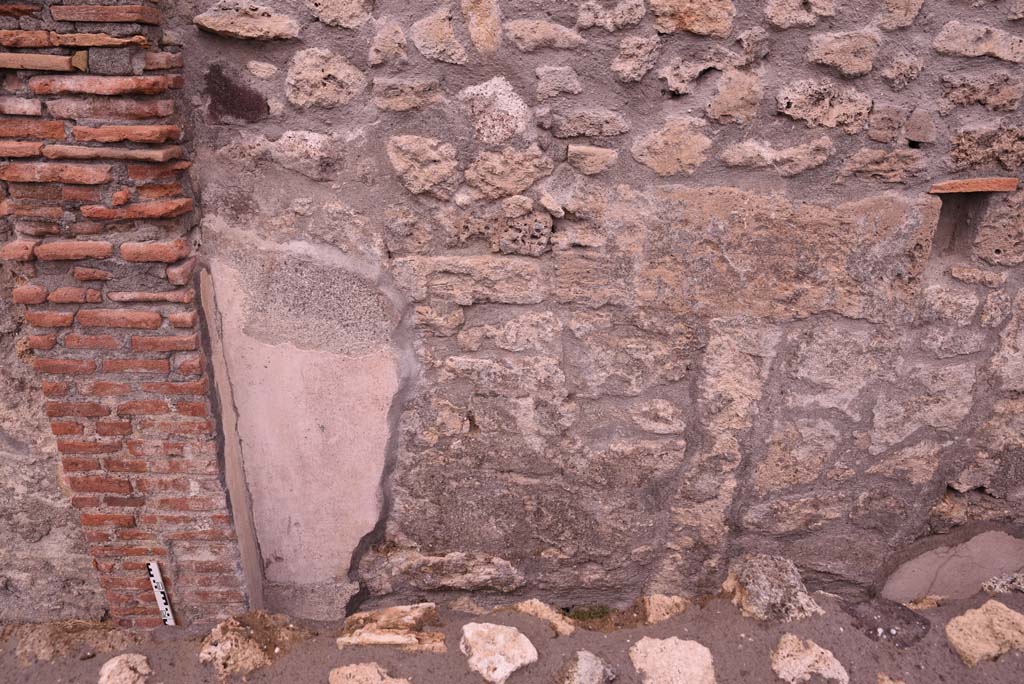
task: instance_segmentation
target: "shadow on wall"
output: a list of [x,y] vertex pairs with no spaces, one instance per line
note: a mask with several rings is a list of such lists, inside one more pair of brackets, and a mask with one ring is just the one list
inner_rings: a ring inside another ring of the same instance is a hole
[[204,301],[225,436],[225,467],[252,604],[310,619],[334,619],[345,614],[345,605],[360,587],[349,580],[349,570],[362,538],[374,531],[385,505],[382,485],[388,466],[392,429],[406,362],[413,354],[402,345],[401,298],[376,275],[320,248],[315,255],[294,244],[235,248],[218,237],[218,254],[210,259],[209,271],[202,274]]

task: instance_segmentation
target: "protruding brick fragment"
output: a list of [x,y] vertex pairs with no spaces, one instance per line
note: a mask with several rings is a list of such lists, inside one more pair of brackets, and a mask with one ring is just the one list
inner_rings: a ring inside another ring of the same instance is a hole
[[86,327],[102,327],[148,329],[155,329],[160,327],[162,320],[161,313],[150,311],[142,311],[119,309],[86,309],[78,312],[77,319],[79,324]]
[[72,134],[75,139],[82,142],[103,142],[107,143],[121,142],[158,143],[180,140],[181,136],[181,130],[178,126],[170,125],[112,125],[99,127],[77,126],[72,127]]
[[38,245],[34,252],[37,259],[50,261],[61,260],[102,259],[110,257],[113,253],[113,248],[110,242],[98,241],[74,240],[76,241],[61,241],[49,242]]
[[80,208],[82,215],[88,218],[108,221],[171,218],[190,212],[193,208],[193,201],[190,197],[148,202],[140,202],[119,207],[108,207],[101,205],[87,205]]
[[47,145],[43,150],[43,155],[48,158],[55,159],[109,159],[162,162],[180,158],[184,156],[184,149],[177,145],[160,148],[133,149],[116,147],[96,147],[73,145]]
[[173,263],[189,255],[191,248],[186,240],[180,238],[170,242],[159,242],[123,243],[120,248],[121,256],[125,261],[134,262],[154,262]]
[[157,25],[161,24],[161,14],[158,9],[144,5],[51,5],[50,10],[51,15],[55,21],[105,23],[135,23]]
[[113,278],[113,274],[106,270],[83,267],[75,267],[73,270],[73,276],[76,280],[83,281],[108,281]]
[[969,179],[954,179],[935,183],[928,192],[935,194],[987,192],[1013,192],[1017,190],[1020,181],[1014,177],[982,177]]

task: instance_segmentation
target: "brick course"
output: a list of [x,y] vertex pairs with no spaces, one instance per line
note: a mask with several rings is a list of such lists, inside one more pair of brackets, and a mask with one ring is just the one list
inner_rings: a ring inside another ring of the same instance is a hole
[[[173,98],[183,82],[181,53],[159,50],[161,13],[155,7],[142,4],[43,5],[36,10],[41,23],[32,30],[1,30],[0,45],[12,51],[0,94],[0,250],[0,258],[18,282],[11,299],[26,309],[24,337],[32,366],[40,376],[67,490],[80,518],[113,619],[122,626],[153,627],[161,622],[146,576],[145,561],[159,560],[179,623],[209,622],[247,608],[234,532],[217,463],[216,424],[211,418],[208,382],[197,330],[197,307],[190,279],[195,262],[189,233],[194,226],[184,147]],[[89,73],[82,47],[124,50],[126,65],[139,64],[158,74]],[[103,30],[119,22],[129,30],[110,36]],[[155,288],[152,275],[165,272],[165,284]],[[161,226],[160,240],[153,240],[153,222]],[[53,74],[55,68],[79,73]]]

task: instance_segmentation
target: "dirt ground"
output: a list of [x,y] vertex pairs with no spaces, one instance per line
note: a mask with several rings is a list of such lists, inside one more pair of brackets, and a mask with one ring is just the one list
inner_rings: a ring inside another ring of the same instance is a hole
[[[510,684],[557,683],[559,670],[575,651],[586,648],[603,658],[617,673],[616,683],[639,684],[642,680],[629,662],[628,649],[641,637],[695,639],[712,650],[718,684],[766,684],[779,681],[770,668],[770,653],[782,634],[790,632],[832,651],[849,672],[851,684],[877,684],[879,672],[910,684],[1022,684],[1024,680],[1024,652],[1011,652],[998,660],[967,668],[947,645],[943,627],[949,619],[990,599],[986,594],[955,601],[915,614],[882,603],[845,605],[831,596],[816,595],[826,614],[787,624],[766,623],[743,617],[737,608],[721,597],[692,605],[685,613],[660,624],[619,629],[608,634],[579,628],[572,636],[556,637],[546,622],[525,615],[500,611],[482,617],[442,608],[441,615],[448,650],[447,654],[407,653],[391,647],[350,647],[340,651],[335,643],[339,625],[311,625],[318,635],[293,647],[268,668],[250,674],[244,681],[286,683],[327,682],[329,670],[344,664],[377,661],[393,677],[404,677],[417,684],[478,684],[484,680],[469,670],[458,647],[461,625],[474,621],[513,625],[530,638],[540,654],[539,661],[511,675]],[[146,654],[153,671],[148,684],[195,684],[218,681],[211,667],[198,662],[202,634],[192,634],[180,628],[164,628],[150,633],[136,646],[93,655],[86,653],[25,665],[16,654],[17,638],[9,636],[0,644],[0,682],[16,684],[96,683],[101,664],[117,653],[133,652]],[[1016,593],[995,597],[1016,611],[1024,611],[1024,594]],[[879,640],[879,627],[885,636]]]

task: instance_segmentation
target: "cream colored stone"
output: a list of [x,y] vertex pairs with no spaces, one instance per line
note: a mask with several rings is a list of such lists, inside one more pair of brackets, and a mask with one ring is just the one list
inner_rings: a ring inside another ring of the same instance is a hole
[[634,666],[641,675],[645,684],[715,684],[716,680],[712,655],[709,649],[696,641],[688,640],[684,641],[676,637],[657,639],[643,637],[629,649],[629,656]]
[[579,108],[555,113],[552,118],[552,134],[557,138],[564,138],[584,136],[591,137],[606,137],[624,134],[630,130],[630,124],[621,113],[607,109]]
[[733,20],[736,15],[736,9],[732,0],[650,0],[650,7],[655,16],[655,27],[659,33],[672,33],[684,31],[704,36],[726,37],[731,30]]
[[470,38],[474,46],[481,54],[490,55],[495,53],[500,48],[502,41],[501,9],[498,0],[461,0],[461,7],[464,18],[465,17]]
[[586,0],[578,7],[576,28],[582,30],[595,27],[599,27],[611,32],[639,24],[642,20],[646,13],[645,0],[619,0],[613,7],[606,7],[598,0]]
[[466,170],[465,175],[467,184],[481,192],[487,198],[494,199],[522,193],[538,180],[550,174],[554,168],[552,160],[543,153],[537,145],[533,145],[523,150],[507,147],[499,151],[482,151]]
[[514,610],[537,618],[546,621],[558,636],[570,636],[577,630],[574,621],[545,603],[537,599],[530,599],[513,605]]
[[651,594],[641,597],[641,605],[643,610],[645,623],[649,625],[661,623],[685,612],[691,605],[690,600],[684,597],[660,594]]
[[787,622],[825,613],[808,593],[797,568],[792,562],[782,556],[752,555],[744,557],[733,563],[722,588],[728,594],[732,594],[732,601],[744,615],[761,621],[776,620]]
[[469,623],[463,626],[460,648],[467,657],[470,669],[479,674],[490,684],[504,684],[513,673],[522,668],[537,661],[539,655],[530,640],[514,627],[485,623]]
[[840,684],[849,684],[849,676],[846,670],[830,651],[821,647],[811,640],[804,641],[794,635],[786,633],[781,637],[771,656],[772,669],[778,677],[789,684],[796,684],[810,680],[813,675],[820,676],[823,680]]
[[933,42],[934,49],[941,54],[969,57],[988,56],[1019,64],[1024,62],[1024,37],[1015,35],[1006,31],[976,23],[954,20],[945,24]]
[[368,82],[364,74],[341,56],[322,48],[310,48],[296,53],[291,60],[286,80],[287,98],[293,105],[304,108],[311,107],[333,108],[347,104],[364,90]]
[[530,120],[530,111],[526,103],[516,92],[509,81],[502,76],[497,76],[483,83],[465,88],[456,97],[464,106],[473,122],[477,140],[489,145],[499,144],[525,132]]
[[619,51],[611,66],[611,70],[617,80],[628,83],[641,81],[646,74],[653,68],[657,61],[660,39],[656,36],[630,36],[622,40],[619,45]]
[[403,63],[407,61],[406,40],[405,34],[400,24],[395,20],[387,18],[377,22],[376,31],[370,45],[368,53],[368,64],[377,65],[388,63]]
[[918,15],[924,3],[924,0],[885,0],[885,11],[876,20],[876,24],[884,30],[890,31],[911,26]]
[[587,41],[573,29],[548,21],[529,19],[521,19],[505,22],[504,27],[509,37],[520,51],[531,52],[542,49],[572,49],[583,45]]
[[839,179],[853,175],[864,176],[890,183],[904,183],[924,173],[927,169],[926,158],[920,150],[910,148],[893,150],[870,148],[864,148],[850,156],[839,171]]
[[567,149],[567,162],[584,175],[593,175],[605,171],[617,162],[619,154],[616,149],[585,145],[574,145],[570,144]]
[[616,676],[609,666],[600,658],[590,651],[577,651],[569,662],[563,669],[558,678],[558,684],[608,684],[615,680]]
[[327,25],[351,29],[357,28],[370,20],[373,7],[373,0],[305,0],[307,6],[319,20]]
[[247,70],[254,76],[264,80],[269,79],[276,75],[279,71],[278,67],[273,64],[256,60],[252,60],[246,63]]
[[945,630],[948,641],[953,649],[968,666],[974,666],[984,661],[993,660],[1012,651],[1024,651],[1024,615],[1009,608],[999,601],[989,600],[979,608],[966,611],[963,615],[954,618],[947,623]]
[[456,35],[452,24],[453,18],[451,9],[446,6],[442,6],[432,13],[414,23],[411,29],[411,35],[414,44],[421,54],[435,60],[452,64],[465,64],[468,60],[468,55],[465,48]]
[[536,96],[538,100],[550,99],[561,94],[578,94],[582,92],[582,86],[574,69],[567,66],[542,66],[534,69],[538,80],[536,91]]
[[440,85],[436,80],[411,78],[382,78],[374,78],[372,90],[374,106],[384,110],[402,112],[420,108],[445,101],[440,89]]
[[882,41],[877,31],[867,30],[850,32],[820,34],[812,36],[806,55],[808,61],[833,67],[845,76],[852,77],[865,75],[872,70]]
[[339,649],[351,646],[395,646],[407,651],[439,653],[445,653],[447,650],[443,633],[437,629],[429,629],[441,625],[436,604],[427,602],[413,605],[397,606],[356,613],[346,618],[341,634],[337,639],[337,645]]
[[705,123],[687,115],[668,119],[662,127],[637,139],[631,149],[633,158],[651,169],[660,176],[668,176],[682,174],[691,175],[706,158],[705,152],[711,147],[711,139],[698,131]]
[[814,81],[807,80],[795,82],[781,88],[776,97],[777,110],[790,118],[806,122],[809,127],[821,126],[831,128],[840,128],[851,134],[861,132],[866,125],[873,103],[870,96],[852,88],[840,87],[829,81]]
[[820,17],[831,17],[836,15],[837,9],[837,0],[768,0],[765,7],[765,14],[770,23],[777,28],[786,29],[796,27],[805,27],[815,25]]
[[284,40],[296,38],[299,34],[299,24],[289,16],[275,12],[272,8],[241,0],[220,0],[205,12],[196,16],[193,21],[201,30],[229,37],[250,40]]
[[390,137],[387,146],[387,153],[389,161],[405,187],[414,194],[429,193],[441,199],[449,199],[458,182],[458,159],[454,146],[436,139],[408,135]]
[[153,672],[145,655],[131,653],[116,656],[105,662],[100,670],[98,684],[145,684],[149,675]]
[[344,666],[332,669],[329,674],[329,684],[411,684],[410,680],[402,678],[391,678],[386,671],[376,663],[363,663]]
[[719,123],[745,124],[756,117],[763,94],[762,82],[759,73],[732,69],[727,69],[718,81],[717,90],[707,108],[708,117]]
[[823,136],[804,144],[794,147],[775,149],[765,142],[749,140],[726,147],[720,158],[728,166],[758,168],[771,168],[784,177],[794,176],[822,165],[828,160],[834,151],[833,143],[828,136]]

